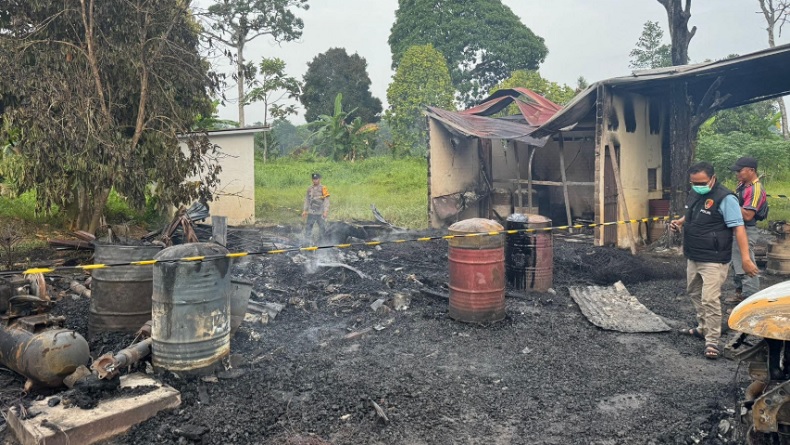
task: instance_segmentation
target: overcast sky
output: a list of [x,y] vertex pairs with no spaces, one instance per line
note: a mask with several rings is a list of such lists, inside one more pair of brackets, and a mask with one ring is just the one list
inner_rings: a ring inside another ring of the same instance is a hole
[[[503,0],[530,29],[545,40],[549,53],[540,70],[542,76],[550,80],[575,86],[580,75],[592,82],[629,73],[629,55],[640,35],[644,23],[649,20],[658,21],[665,31],[665,39],[669,42],[666,13],[657,0]],[[299,12],[305,23],[302,40],[278,45],[262,37],[252,43],[245,55],[246,60],[258,60],[262,57],[281,57],[286,63],[289,74],[301,79],[307,68],[307,63],[317,55],[333,47],[344,47],[349,54],[357,53],[367,60],[373,95],[381,99],[386,108],[386,90],[393,74],[391,70],[391,53],[387,41],[398,4],[398,0],[310,0],[310,10]],[[693,0],[690,24],[699,28],[690,45],[690,56],[693,62],[722,58],[734,53],[743,54],[768,47],[763,15],[759,13],[758,0]],[[262,106],[252,104],[246,111],[248,124],[262,119]],[[219,111],[222,118],[237,120],[237,105],[229,103]],[[778,40],[779,44],[790,42],[790,29]],[[295,123],[304,123],[302,115],[290,119]],[[236,98],[232,87],[226,94],[231,100]]]

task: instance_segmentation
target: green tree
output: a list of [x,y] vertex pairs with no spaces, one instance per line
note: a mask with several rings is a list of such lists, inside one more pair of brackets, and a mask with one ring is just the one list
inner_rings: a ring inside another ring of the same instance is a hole
[[334,108],[335,99],[338,94],[342,94],[346,104],[355,110],[349,117],[359,117],[366,122],[377,122],[382,111],[382,105],[380,100],[372,96],[370,89],[371,81],[367,72],[367,60],[355,53],[349,56],[344,48],[332,48],[324,53],[317,55],[308,65],[308,69],[303,78],[303,92],[300,99],[305,108],[305,118],[307,122],[313,122],[321,115],[332,115]]
[[664,43],[664,32],[657,21],[647,21],[644,25],[642,33],[637,42],[636,47],[628,54],[631,58],[630,67],[638,69],[651,69],[672,66],[671,51],[671,46]]
[[758,161],[760,174],[769,180],[790,170],[790,142],[777,135],[767,138],[756,138],[750,134],[735,131],[727,134],[720,134],[708,131],[703,127],[700,131],[696,155],[697,159],[711,162],[717,172],[727,172],[729,167],[740,157],[746,155],[755,157]]
[[349,120],[355,110],[344,111],[342,103],[343,97],[342,93],[338,93],[335,98],[332,115],[320,115],[317,120],[311,122],[310,126],[316,129],[313,136],[317,141],[317,147],[321,153],[336,160],[347,160],[352,161],[365,158],[374,149],[375,141],[375,134],[378,128],[376,124],[366,123],[359,117]]
[[[278,58],[264,58],[259,64],[258,73],[254,82],[255,87],[251,90],[245,99],[245,103],[262,102],[264,107],[263,126],[269,125],[269,118],[282,119],[297,113],[296,106],[292,104],[282,104],[282,100],[287,98],[294,99],[298,98],[301,90],[301,84],[297,79],[286,75],[285,70],[286,65],[284,61]],[[263,144],[263,163],[267,161],[268,143],[271,135],[269,131],[261,136]]]
[[390,107],[385,114],[393,136],[394,153],[424,155],[427,151],[427,126],[423,112],[426,106],[435,106],[447,109],[453,109],[453,87],[448,68],[443,56],[429,44],[410,47],[406,52],[387,91],[387,97]]
[[272,134],[275,141],[277,141],[277,146],[280,151],[279,155],[282,156],[289,154],[294,151],[305,146],[312,133],[306,124],[304,125],[296,126],[286,119],[278,119],[273,122],[272,127]]
[[303,20],[295,15],[294,10],[308,8],[307,0],[215,0],[213,4],[199,14],[206,22],[203,31],[211,45],[216,40],[231,50],[225,54],[230,56],[236,69],[235,75],[238,97],[238,120],[241,127],[245,127],[245,117],[244,113],[247,79],[254,76],[254,67],[245,61],[244,52],[247,44],[260,36],[267,35],[279,42],[295,40],[302,36]]
[[[570,86],[550,81],[542,77],[537,71],[517,70],[508,78],[504,80],[490,90],[491,95],[497,90],[521,87],[529,89],[537,93],[558,104],[563,105],[570,101],[576,95],[576,90]],[[517,112],[514,105],[510,114],[516,114]]]
[[579,76],[577,80],[577,82],[576,93],[577,93],[584,90],[589,87],[589,83],[584,76]]
[[545,59],[548,52],[543,40],[522,23],[518,16],[500,0],[399,0],[399,6],[389,39],[393,62],[392,69],[397,69],[407,49],[416,45],[432,44],[446,59],[459,100],[470,106],[483,97],[491,88],[517,70],[536,70]]
[[213,100],[211,106],[211,114],[205,115],[198,113],[192,128],[193,131],[208,131],[234,128],[238,128],[239,124],[235,121],[220,118],[218,114],[219,100]]
[[132,0],[120,2],[104,2],[92,0],[29,0],[4,3],[0,15],[15,18],[6,22],[0,35],[0,60],[15,62],[0,64],[0,97],[12,97],[4,108],[0,140],[9,139],[11,128],[19,131],[14,140],[14,152],[23,166],[13,178],[20,191],[35,190],[39,209],[49,211],[54,204],[68,211],[73,227],[93,231],[97,228],[111,190],[115,189],[139,209],[144,208],[147,190],[152,190],[163,207],[199,198],[210,199],[218,170],[215,164],[203,162],[214,150],[206,138],[187,138],[188,151],[182,149],[177,135],[188,133],[198,115],[211,115],[210,95],[218,86],[209,74],[209,64],[200,56],[198,27],[182,0]]
[[710,128],[714,133],[721,134],[728,134],[733,132],[737,132],[751,135],[756,138],[765,139],[775,136],[779,126],[780,115],[777,110],[775,101],[763,101],[730,109],[719,111],[709,122]]

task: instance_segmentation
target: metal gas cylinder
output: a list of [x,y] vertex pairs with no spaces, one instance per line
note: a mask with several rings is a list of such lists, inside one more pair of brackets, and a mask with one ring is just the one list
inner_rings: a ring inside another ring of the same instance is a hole
[[[172,371],[198,374],[212,371],[221,359],[230,354],[230,273],[231,259],[226,257],[228,250],[218,244],[208,243],[190,243],[166,248],[157,255],[153,273],[152,322],[152,362],[155,368]],[[215,257],[210,259],[197,260],[201,257]]]
[[54,317],[47,314],[40,314],[10,320],[4,316],[2,320],[3,325],[0,329],[0,363],[27,378],[26,389],[37,386],[56,387],[63,385],[63,379],[72,373],[81,365],[86,365],[90,359],[89,345],[81,335],[70,329],[63,329],[65,317]]
[[[504,235],[492,235],[453,238],[449,239],[449,275],[450,283],[449,316],[458,321],[478,323],[489,323],[501,320],[505,317],[505,288]],[[450,234],[459,235],[478,233],[501,232],[504,228],[493,220],[474,218],[457,222],[449,227]]]

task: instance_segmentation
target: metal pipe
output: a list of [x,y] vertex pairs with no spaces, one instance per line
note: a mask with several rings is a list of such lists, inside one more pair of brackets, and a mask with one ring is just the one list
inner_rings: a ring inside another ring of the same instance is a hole
[[94,362],[91,367],[96,373],[99,379],[110,379],[119,374],[120,369],[136,363],[151,354],[152,338],[148,338],[120,351],[113,355],[111,352],[103,355]]

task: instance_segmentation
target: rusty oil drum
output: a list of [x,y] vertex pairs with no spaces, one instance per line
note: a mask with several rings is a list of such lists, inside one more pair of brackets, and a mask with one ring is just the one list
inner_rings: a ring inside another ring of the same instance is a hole
[[[506,314],[505,310],[504,235],[464,237],[449,239],[449,278],[450,282],[449,313],[450,317],[458,321],[476,323],[489,323],[503,320]],[[475,218],[457,222],[449,227],[450,233],[456,235],[487,232],[498,232],[503,230],[502,226],[494,221],[480,218]]]
[[[123,332],[134,333],[151,318],[151,303],[153,271],[151,266],[122,266],[93,270],[92,275],[92,297],[90,301],[88,328],[89,339],[99,332]],[[109,245],[97,244],[95,248],[94,261],[98,264],[114,264],[153,259],[163,248],[155,245],[145,246]]]
[[197,261],[184,261],[162,262],[168,260],[207,256],[225,256],[229,251],[220,245],[211,243],[191,243],[166,248],[157,255],[153,276],[152,335],[152,362],[155,369],[192,374],[211,373],[222,359],[230,354],[230,278],[231,259],[226,257]]
[[241,325],[246,314],[248,305],[253,288],[252,281],[239,277],[232,277],[230,283],[230,296],[231,338]]
[[[535,232],[521,232],[507,236],[505,250],[507,283],[511,287],[518,290],[525,289],[540,292],[547,292],[553,286],[553,239],[551,231],[539,230]],[[543,216],[531,214],[527,215],[513,214],[506,220],[507,230],[537,229],[551,228],[552,220]]]

